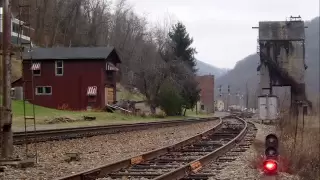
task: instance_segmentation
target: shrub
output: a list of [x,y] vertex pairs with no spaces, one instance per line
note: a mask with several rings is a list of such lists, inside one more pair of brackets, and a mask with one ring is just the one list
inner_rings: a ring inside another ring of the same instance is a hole
[[167,85],[163,85],[160,90],[158,103],[159,103],[160,108],[165,112],[167,116],[172,116],[181,115],[182,111],[183,100],[179,93],[173,86]]
[[[320,143],[319,120],[319,116],[306,116],[304,126],[302,119],[298,121],[298,128],[296,128],[296,118],[291,118],[287,115],[282,114],[281,118],[276,126],[277,133],[279,137],[279,152],[280,156],[279,163],[280,161],[279,171],[297,175],[299,175],[301,179],[310,180],[316,180],[320,179]],[[259,169],[262,168],[262,160],[261,156],[264,152],[264,139],[260,138],[269,130],[275,128],[270,126],[262,127],[267,129],[261,129],[262,133],[259,138],[254,141],[253,146],[255,150],[251,158],[249,163],[250,167]]]
[[298,126],[296,126],[296,119],[285,116],[280,120],[282,125],[277,127],[280,132],[280,150],[281,154],[288,164],[287,172],[290,173],[298,174],[301,178],[311,180],[316,179],[320,179],[320,143],[319,120],[318,116],[305,117],[305,122],[303,123],[301,119],[298,122]]

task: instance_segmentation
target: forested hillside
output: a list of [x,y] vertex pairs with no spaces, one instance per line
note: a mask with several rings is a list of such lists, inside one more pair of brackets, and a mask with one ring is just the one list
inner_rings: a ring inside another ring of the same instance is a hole
[[[237,63],[234,69],[230,70],[227,74],[217,79],[216,83],[216,90],[220,84],[223,85],[225,92],[229,83],[230,84],[232,93],[240,90],[241,93],[245,94],[245,90],[246,82],[248,82],[249,91],[251,98],[249,96],[249,103],[253,106],[255,102],[254,101],[255,93],[259,82],[259,78],[257,70],[258,65],[259,61],[259,57],[255,52]],[[314,99],[319,93],[319,17],[313,19],[309,22],[305,22],[308,27],[306,30],[306,61],[308,68],[306,74],[306,86],[309,99]],[[216,91],[216,95],[218,93],[217,89]]]
[[[31,5],[30,17],[31,21],[31,25],[35,30],[33,39],[36,45],[44,47],[63,46],[103,46],[110,45],[116,47],[123,62],[121,65],[121,83],[128,87],[140,85],[139,89],[145,91],[145,93],[154,94],[158,90],[149,87],[160,87],[156,85],[162,84],[163,78],[165,74],[160,67],[168,65],[164,63],[168,57],[167,48],[170,44],[168,41],[168,33],[172,24],[160,22],[157,24],[150,24],[145,17],[138,16],[126,2],[125,0],[117,1],[116,5],[109,1],[87,0],[70,0],[66,1],[56,0],[24,0]],[[259,58],[255,53],[245,58],[237,63],[234,69],[228,71],[228,73],[216,80],[215,86],[223,85],[225,91],[229,83],[233,92],[240,90],[243,94],[245,91],[245,82],[248,82],[250,94],[254,95],[258,82],[257,69]],[[308,29],[306,29],[306,60],[309,67],[307,71],[306,80],[307,90],[311,96],[319,92],[319,17],[307,23]],[[215,74],[217,77],[226,71],[217,68],[208,66],[198,60],[197,67],[199,69],[198,74]],[[142,86],[143,82],[139,82],[139,80],[153,81],[146,89]],[[18,1],[12,1],[12,11],[18,11]],[[27,19],[28,15],[24,10],[22,21]],[[19,68],[15,65],[14,72],[19,72]]]
[[228,72],[228,69],[220,68],[218,68],[212,65],[206,63],[199,60],[197,60],[197,67],[198,71],[197,74],[200,75],[209,75],[207,74],[215,75],[215,79],[216,78],[220,77],[224,75]]
[[[155,24],[148,22],[145,16],[139,16],[125,0],[114,1],[88,0],[26,0],[23,2],[31,5],[31,15],[25,8],[20,19],[27,22],[29,16],[31,26],[35,31],[32,38],[35,45],[42,47],[47,47],[64,46],[69,47],[114,46],[122,61],[119,72],[121,84],[128,90],[137,88],[145,97],[150,107],[151,112],[155,114],[155,109],[158,107],[164,108],[164,104],[168,104],[167,100],[174,100],[176,107],[175,111],[170,114],[166,111],[167,115],[176,115],[178,110],[192,108],[199,97],[197,86],[195,79],[196,60],[194,56],[197,51],[192,47],[193,39],[189,35],[184,25],[179,22],[167,22],[165,19]],[[18,1],[12,1],[12,11],[17,13],[18,7]],[[161,96],[170,97],[169,99],[161,98]],[[175,109],[173,107],[167,109]]]

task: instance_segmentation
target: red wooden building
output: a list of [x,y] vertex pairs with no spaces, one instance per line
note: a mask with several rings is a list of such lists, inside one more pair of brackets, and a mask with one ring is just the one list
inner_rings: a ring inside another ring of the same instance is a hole
[[[63,108],[75,110],[83,110],[89,107],[94,108],[103,108],[107,104],[112,104],[116,99],[116,73],[118,70],[117,65],[121,62],[114,47],[57,47],[55,48],[35,48],[30,52],[23,53],[23,77],[19,80],[13,83],[13,86],[21,86],[24,82],[24,93],[26,99],[30,99],[31,103],[42,106],[52,108]],[[33,82],[33,89],[30,81],[34,75]]]

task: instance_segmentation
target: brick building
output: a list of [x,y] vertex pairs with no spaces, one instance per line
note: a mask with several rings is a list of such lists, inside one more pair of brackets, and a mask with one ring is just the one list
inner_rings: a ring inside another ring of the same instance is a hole
[[214,111],[214,75],[206,75],[202,76],[197,76],[197,78],[196,78],[199,84],[200,90],[201,88],[200,96],[200,100],[197,104],[201,112],[213,113]]

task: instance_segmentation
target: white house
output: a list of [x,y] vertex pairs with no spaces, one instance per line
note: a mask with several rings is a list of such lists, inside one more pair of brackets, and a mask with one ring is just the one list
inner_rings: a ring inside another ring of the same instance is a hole
[[[12,44],[17,44],[18,42],[19,24],[19,20],[15,18],[14,14],[12,14],[11,33],[11,40]],[[23,43],[27,43],[31,41],[30,40],[29,34],[32,34],[28,32],[30,31],[34,31],[35,30],[31,28],[26,26],[23,26],[22,29],[22,33],[20,35],[21,40]],[[1,35],[3,31],[2,25],[3,26],[2,16],[3,10],[2,6],[1,8],[0,6],[0,31]],[[22,20],[21,23],[22,25],[25,24]]]

